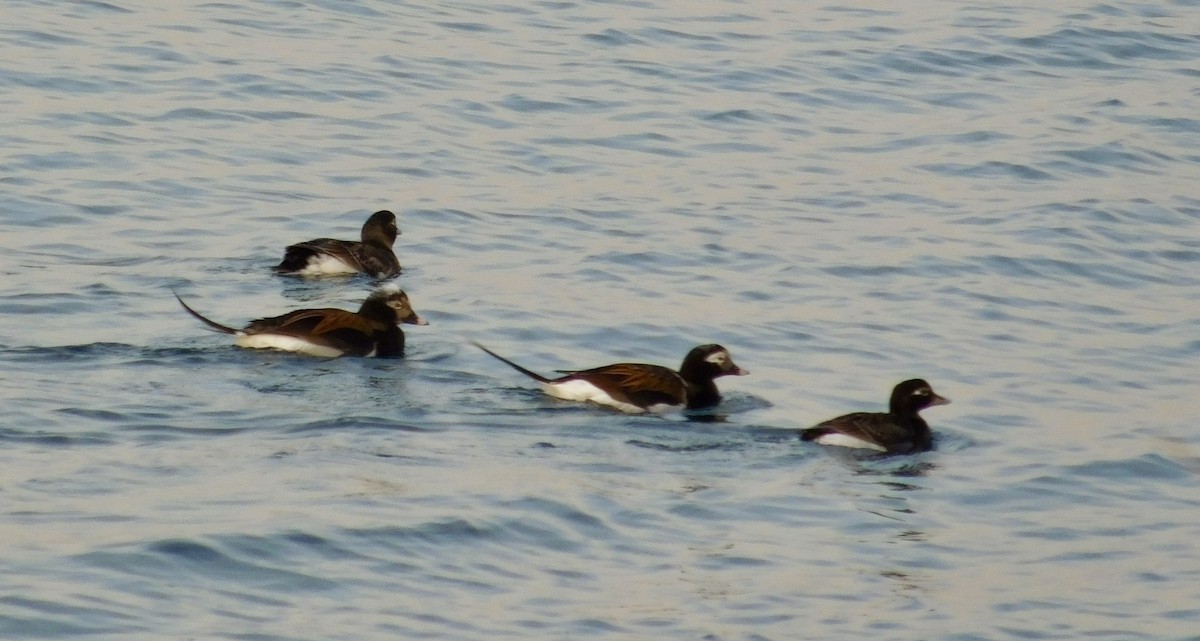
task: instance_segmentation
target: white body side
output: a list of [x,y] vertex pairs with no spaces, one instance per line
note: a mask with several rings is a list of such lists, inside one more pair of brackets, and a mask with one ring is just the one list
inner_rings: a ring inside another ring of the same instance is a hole
[[833,433],[820,436],[813,441],[823,445],[828,445],[866,449],[870,449],[883,452],[887,451],[885,447],[859,438],[839,433]]
[[276,334],[265,333],[259,334],[248,334],[238,333],[234,343],[241,347],[255,349],[273,349],[321,357],[338,357],[343,355],[342,351],[331,347],[314,344],[301,338]]
[[343,275],[359,273],[357,268],[348,264],[341,260],[331,255],[318,253],[310,257],[306,265],[303,269],[294,272],[295,274],[304,276]]
[[565,400],[592,402],[614,408],[624,412],[633,414],[649,412],[662,412],[677,409],[683,406],[659,404],[646,409],[632,404],[618,401],[613,398],[603,390],[584,380],[570,380],[557,383],[541,383],[542,390],[547,394],[553,397]]

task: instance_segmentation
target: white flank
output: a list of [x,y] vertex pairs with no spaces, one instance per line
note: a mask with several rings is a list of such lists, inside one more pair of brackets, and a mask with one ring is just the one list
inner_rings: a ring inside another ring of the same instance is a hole
[[544,383],[540,385],[546,394],[559,399],[577,401],[587,401],[615,408],[627,413],[642,413],[646,411],[642,408],[631,404],[618,401],[614,399],[601,389],[584,380],[570,380],[558,383]]
[[833,433],[820,436],[813,441],[824,445],[829,445],[856,448],[869,449],[886,452],[886,448],[880,445],[858,438],[839,433]]
[[304,276],[340,275],[349,274],[355,274],[358,270],[354,267],[335,257],[327,254],[317,254],[310,257],[304,268],[295,272],[296,274]]
[[342,351],[327,346],[317,345],[301,338],[276,334],[264,333],[260,334],[238,334],[234,344],[241,347],[255,349],[273,349],[321,357],[338,357],[342,355]]

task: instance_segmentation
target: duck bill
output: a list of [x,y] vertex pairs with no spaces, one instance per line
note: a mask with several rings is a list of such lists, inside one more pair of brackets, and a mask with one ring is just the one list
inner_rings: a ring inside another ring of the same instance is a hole
[[401,322],[406,324],[421,325],[429,325],[428,321],[416,314],[414,314],[401,320]]
[[736,365],[732,365],[731,371],[725,372],[729,375],[742,376],[749,375],[750,371],[746,369],[740,367]]
[[934,393],[929,406],[949,405],[951,401],[947,398],[941,396]]

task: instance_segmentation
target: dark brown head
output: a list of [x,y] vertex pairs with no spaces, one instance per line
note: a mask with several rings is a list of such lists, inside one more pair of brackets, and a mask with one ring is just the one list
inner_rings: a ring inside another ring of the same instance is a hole
[[363,243],[380,243],[392,248],[396,238],[401,233],[398,229],[395,215],[391,211],[382,210],[373,214],[364,224],[361,231],[361,239]]
[[910,379],[897,384],[893,390],[889,405],[890,413],[898,415],[914,415],[928,407],[950,404],[949,400],[936,394],[929,383],[922,379]]
[[729,375],[735,375],[740,376],[749,374],[749,371],[742,369],[734,362],[726,348],[716,344],[708,344],[695,347],[686,355],[680,368],[680,373],[684,379],[690,382],[710,381],[716,378]]
[[365,316],[376,314],[383,309],[389,310],[394,316],[396,324],[404,323],[418,325],[428,325],[428,322],[421,318],[412,308],[407,294],[394,283],[388,283],[375,290],[364,302],[359,313]]

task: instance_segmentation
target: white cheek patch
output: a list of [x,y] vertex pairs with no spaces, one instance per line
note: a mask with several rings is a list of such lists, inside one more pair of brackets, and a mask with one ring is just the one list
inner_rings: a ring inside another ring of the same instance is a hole
[[255,349],[273,349],[304,354],[321,357],[338,357],[342,355],[342,351],[331,347],[314,344],[301,338],[276,334],[262,333],[264,334],[239,334],[234,343],[241,347]]
[[543,383],[541,387],[545,393],[553,397],[565,400],[591,402],[615,408],[627,413],[644,413],[644,409],[635,405],[618,401],[596,386],[584,380],[575,379],[556,383]]
[[718,351],[705,357],[704,361],[718,365],[724,365],[728,358],[727,353]]
[[838,433],[832,433],[823,435],[815,439],[815,442],[823,445],[827,445],[876,450],[876,451],[887,452],[886,448],[878,444],[844,434]]

